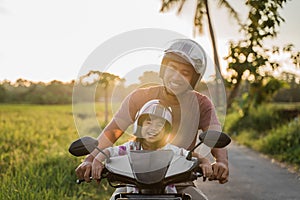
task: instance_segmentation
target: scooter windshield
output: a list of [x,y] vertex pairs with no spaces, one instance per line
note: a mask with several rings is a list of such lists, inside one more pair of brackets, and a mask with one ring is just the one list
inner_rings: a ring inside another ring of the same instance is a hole
[[128,155],[133,174],[138,182],[146,184],[152,184],[160,182],[165,176],[170,164],[174,154],[172,150],[159,150],[153,151],[140,150],[136,151],[131,151]]

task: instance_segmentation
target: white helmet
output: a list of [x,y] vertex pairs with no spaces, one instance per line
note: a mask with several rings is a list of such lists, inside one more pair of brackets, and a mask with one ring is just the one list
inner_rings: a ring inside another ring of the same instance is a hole
[[141,117],[146,115],[150,115],[154,116],[159,117],[166,120],[166,127],[170,129],[171,129],[172,123],[172,113],[171,108],[165,105],[161,100],[155,99],[153,100],[151,100],[145,103],[142,107],[137,113],[135,119],[133,130],[133,132],[136,136],[140,136],[141,121],[140,120]]
[[[164,52],[163,63],[164,59],[169,58],[174,59],[174,54],[184,59],[184,60],[192,65],[194,69],[197,74],[192,82],[192,87],[194,88],[197,82],[201,80],[201,78],[205,72],[207,64],[207,59],[206,54],[204,50],[199,44],[194,41],[190,39],[178,39],[171,41],[169,46]],[[160,71],[160,77],[163,78],[165,68],[162,64]]]

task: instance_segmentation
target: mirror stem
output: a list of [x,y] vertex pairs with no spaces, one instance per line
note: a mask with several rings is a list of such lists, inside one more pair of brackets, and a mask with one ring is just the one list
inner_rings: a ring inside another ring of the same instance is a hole
[[104,151],[97,147],[96,148],[97,150],[103,154],[106,158],[106,162],[109,163],[110,162],[110,158],[109,157]]
[[202,144],[202,141],[199,142],[199,143],[190,150],[186,158],[187,160],[191,160],[193,151]]

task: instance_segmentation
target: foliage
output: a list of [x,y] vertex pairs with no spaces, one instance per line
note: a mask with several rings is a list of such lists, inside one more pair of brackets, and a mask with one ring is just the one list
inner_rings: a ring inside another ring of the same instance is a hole
[[[241,111],[239,117],[235,116],[235,118],[231,119],[231,127],[227,126],[227,131],[230,132],[239,132],[243,130],[248,130],[250,129],[254,131],[259,133],[263,133],[265,131],[276,127],[281,125],[286,121],[279,114],[279,110],[275,107],[277,106],[268,105],[264,105],[256,108],[252,107],[250,110],[248,115],[244,115]],[[233,119],[234,121],[233,123],[232,121]]]
[[21,103],[44,104],[68,104],[72,102],[72,96],[73,86],[74,82],[66,83],[61,82],[55,80],[49,83],[45,83],[41,82],[36,83],[23,79],[19,79],[14,83],[7,81],[3,81],[0,85],[0,102],[5,103]]
[[[96,85],[97,89],[94,90],[97,92],[92,92],[90,95],[95,98],[92,102],[96,100],[96,102],[100,95],[104,94],[102,97],[104,98],[105,106],[105,121],[103,122],[107,123],[108,121],[108,107],[109,95],[109,91],[113,90],[108,88],[114,88],[115,85],[117,81],[121,81],[121,79],[120,77],[106,72],[94,71],[90,71],[89,73],[85,75],[80,77],[80,83],[78,84],[89,85]],[[86,82],[85,79],[86,79],[90,80],[91,78],[94,79],[90,82]]]
[[[298,66],[299,56],[299,52],[293,52],[292,47],[294,45],[287,45],[280,50],[279,47],[274,47],[269,49],[264,46],[263,42],[269,38],[274,38],[277,36],[278,28],[284,20],[279,13],[279,9],[281,9],[286,2],[286,0],[273,1],[269,0],[258,1],[254,0],[250,0],[245,3],[250,9],[246,23],[242,27],[242,31],[244,34],[244,39],[235,42],[231,40],[230,45],[229,53],[226,59],[228,62],[228,70],[233,75],[227,80],[231,85],[231,91],[228,102],[228,107],[230,107],[238,93],[239,88],[243,79],[247,79],[251,84],[250,84],[248,104],[257,105],[269,99],[270,95],[264,95],[267,94],[273,94],[283,86],[271,76],[273,76],[272,72],[280,67],[280,63],[273,61],[270,57],[271,54],[275,54],[281,51],[290,53],[290,57],[295,65]],[[263,89],[267,84],[269,91],[263,91]],[[249,110],[250,106],[244,108]],[[266,92],[263,94],[259,92]]]
[[275,96],[274,96],[273,100],[276,102],[300,102],[300,87],[296,88],[292,88],[286,89],[284,88],[279,90]]
[[281,88],[275,95],[273,99],[273,101],[278,102],[300,102],[300,77],[293,73],[287,72],[283,72],[280,77],[280,80],[284,81],[288,86],[288,87]]
[[261,104],[264,103],[271,102],[273,101],[273,97],[278,93],[279,89],[286,87],[288,87],[286,83],[273,77],[266,77],[259,83],[255,84],[255,86],[248,84],[248,88],[249,87],[247,91],[243,93],[242,97],[244,98],[240,99],[240,103],[242,103],[242,106],[240,107],[243,111],[246,116],[251,108],[252,107],[256,107]]
[[247,116],[240,112],[233,111],[227,115],[224,131],[230,134],[237,142],[255,149],[271,156],[279,160],[293,164],[296,164],[300,168],[299,146],[300,142],[299,128],[300,124],[299,120],[300,114],[300,104],[264,104],[255,108],[252,107]]
[[300,124],[299,117],[298,117],[286,124],[276,129],[271,130],[269,134],[265,137],[261,139],[263,140],[258,141],[257,148],[264,153],[267,153],[273,156],[281,161],[286,161],[292,163],[294,163],[300,166],[300,136],[299,132],[300,128]]
[[1,85],[0,86],[0,103],[4,102],[5,100],[6,93],[6,89]]
[[4,105],[0,105],[0,125],[1,129],[0,146],[0,178],[1,182],[0,191],[0,199],[58,199],[107,199],[113,191],[104,180],[100,185],[94,183],[77,185],[75,182],[76,178],[74,170],[79,163],[81,158],[72,157],[68,152],[68,147],[71,142],[78,138],[73,120],[72,109],[71,105],[49,106],[27,105]]
[[[208,1],[206,0],[197,0],[197,5],[195,9],[194,22],[194,26],[198,33],[203,34],[204,23],[203,23],[205,15],[209,12],[207,8],[208,8]],[[186,1],[184,0],[161,0],[162,3],[161,6],[160,12],[165,12],[169,10],[173,7],[178,6],[177,11],[177,13],[181,13],[184,5]],[[218,0],[218,5],[221,7],[225,8],[232,17],[240,24],[240,20],[238,14],[229,3],[228,1],[222,0]]]
[[162,84],[162,81],[159,76],[157,72],[151,71],[145,71],[142,76],[139,77],[140,85],[142,85],[144,88],[144,85],[149,85]]
[[75,83],[74,79],[70,82],[63,82],[55,80],[48,83],[40,82],[33,82],[23,79],[19,79],[15,82],[11,82],[6,80],[0,82],[0,103],[47,104],[64,104],[90,102],[109,102],[109,100],[120,102],[133,90],[139,87],[162,84],[157,72],[147,71],[139,78],[140,83],[132,84],[126,87],[125,84],[125,80],[113,74],[107,73],[102,73],[98,71],[90,71],[89,73],[80,77]]

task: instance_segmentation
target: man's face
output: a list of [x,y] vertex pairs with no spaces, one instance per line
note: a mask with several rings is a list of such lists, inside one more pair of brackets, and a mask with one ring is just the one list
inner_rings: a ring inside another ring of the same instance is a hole
[[176,95],[180,94],[191,88],[191,84],[193,76],[196,73],[192,65],[174,61],[170,60],[167,64],[163,79],[164,83],[165,88],[166,86],[167,91]]

